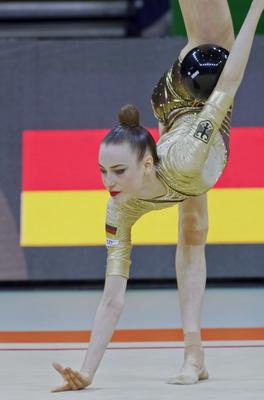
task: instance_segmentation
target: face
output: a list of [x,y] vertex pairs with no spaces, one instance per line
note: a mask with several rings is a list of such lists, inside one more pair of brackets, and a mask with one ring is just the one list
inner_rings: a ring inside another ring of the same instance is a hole
[[99,167],[101,171],[103,183],[105,187],[110,193],[110,194],[117,203],[121,204],[138,195],[144,183],[144,178],[146,170],[144,160],[140,161],[138,159],[137,153],[132,149],[129,143],[115,144],[107,144],[102,143],[99,152]]

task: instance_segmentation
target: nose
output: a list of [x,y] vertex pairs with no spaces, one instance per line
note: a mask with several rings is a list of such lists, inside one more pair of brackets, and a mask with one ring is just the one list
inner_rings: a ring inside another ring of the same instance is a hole
[[116,182],[115,181],[113,175],[107,174],[106,174],[104,178],[104,184],[106,188],[110,191],[112,191],[114,188]]

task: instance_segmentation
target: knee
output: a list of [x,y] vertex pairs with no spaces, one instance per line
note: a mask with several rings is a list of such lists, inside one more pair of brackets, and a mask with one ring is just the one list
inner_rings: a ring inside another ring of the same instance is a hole
[[187,245],[204,245],[206,242],[208,231],[208,222],[207,217],[203,216],[198,212],[193,211],[191,212],[187,212],[183,214],[179,222],[179,243]]

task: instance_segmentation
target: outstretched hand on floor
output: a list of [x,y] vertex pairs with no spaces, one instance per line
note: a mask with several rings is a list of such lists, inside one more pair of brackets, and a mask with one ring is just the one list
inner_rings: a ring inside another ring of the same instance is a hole
[[91,381],[88,375],[85,374],[77,371],[75,371],[68,367],[66,368],[62,367],[59,363],[55,362],[52,364],[56,371],[61,375],[64,380],[64,384],[51,390],[51,392],[58,392],[76,390],[80,390],[85,388],[91,384]]

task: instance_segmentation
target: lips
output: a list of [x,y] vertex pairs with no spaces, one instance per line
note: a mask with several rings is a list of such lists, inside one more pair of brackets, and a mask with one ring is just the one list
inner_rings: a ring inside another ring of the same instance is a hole
[[115,191],[111,191],[110,194],[113,198],[114,197],[117,196],[120,192]]

